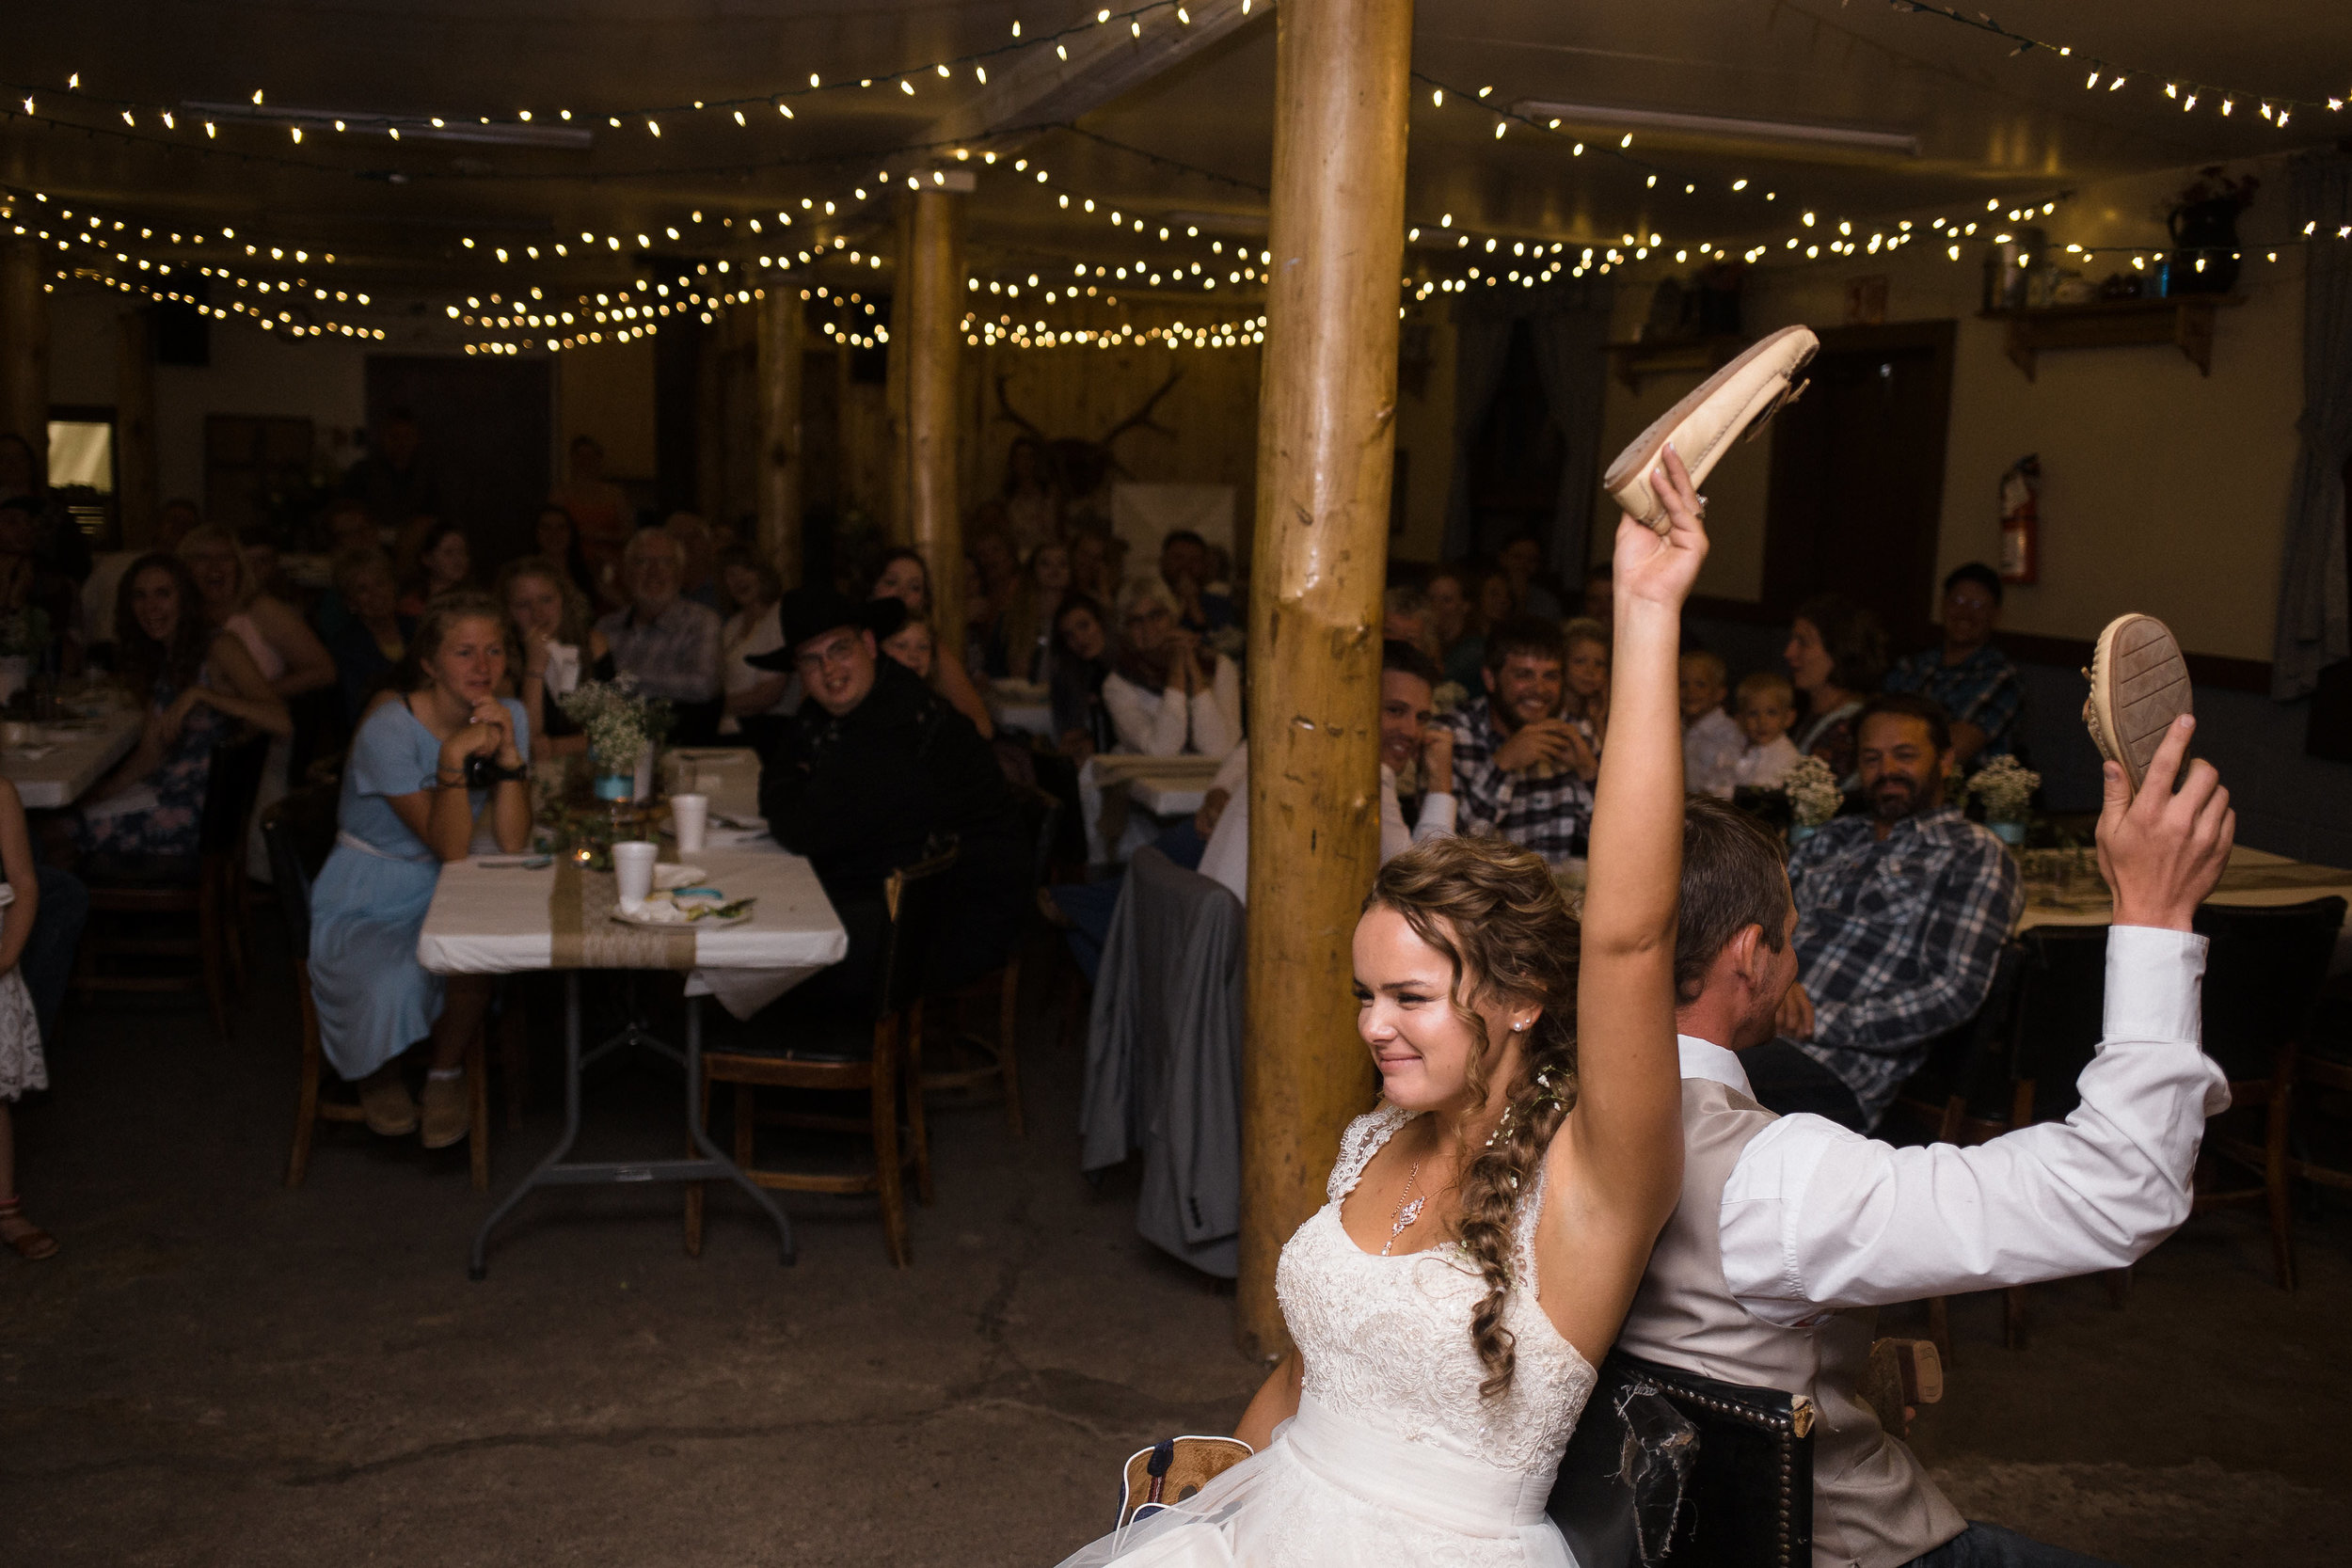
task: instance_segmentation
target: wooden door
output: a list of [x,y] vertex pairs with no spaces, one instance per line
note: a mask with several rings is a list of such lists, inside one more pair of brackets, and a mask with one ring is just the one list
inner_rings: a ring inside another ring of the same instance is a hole
[[486,586],[500,564],[534,547],[535,509],[551,492],[551,367],[546,360],[408,356],[371,356],[365,368],[369,429],[379,431],[391,409],[406,408],[420,427],[419,461],[438,480],[448,518],[468,531],[477,580]]
[[1781,411],[1773,427],[1764,577],[1764,605],[1776,619],[1785,620],[1804,598],[1822,592],[1838,593],[1880,615],[1898,652],[1927,641],[1932,607],[1956,323],[1945,321],[1824,330],[1803,398]]

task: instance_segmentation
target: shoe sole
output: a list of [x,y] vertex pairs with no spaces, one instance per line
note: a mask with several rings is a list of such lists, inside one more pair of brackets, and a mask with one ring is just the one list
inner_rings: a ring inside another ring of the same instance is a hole
[[462,1127],[453,1133],[438,1139],[427,1136],[421,1139],[423,1148],[427,1149],[438,1149],[453,1147],[465,1141],[470,1129],[467,1127]]
[[2174,719],[2192,711],[2193,687],[2176,639],[2163,623],[2149,615],[2132,613],[2118,617],[2102,629],[2088,674],[2091,688],[2084,707],[2084,721],[2102,757],[2118,763],[2124,770],[2129,788],[2137,794],[2149,766]]
[[1661,459],[1666,443],[1687,419],[1728,386],[1744,375],[1757,359],[1778,353],[1792,339],[1802,340],[1802,350],[1783,373],[1770,375],[1749,397],[1745,406],[1702,451],[1679,452],[1694,487],[1710,472],[1735,436],[1758,433],[1782,405],[1794,401],[1809,383],[1797,382],[1796,375],[1818,351],[1818,340],[1808,328],[1793,325],[1765,336],[1705,381],[1645,429],[1617,458],[1603,477],[1603,488],[1636,520],[1664,535],[1670,525],[1663,507],[1649,491],[1646,477]]

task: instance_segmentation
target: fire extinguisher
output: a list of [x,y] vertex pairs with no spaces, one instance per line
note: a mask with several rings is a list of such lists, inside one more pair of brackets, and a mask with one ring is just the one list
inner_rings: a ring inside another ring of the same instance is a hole
[[2028,585],[2037,583],[2041,555],[2038,511],[2039,469],[2038,454],[2028,454],[2011,466],[2002,476],[1998,489],[2001,513],[2000,578],[2004,583]]

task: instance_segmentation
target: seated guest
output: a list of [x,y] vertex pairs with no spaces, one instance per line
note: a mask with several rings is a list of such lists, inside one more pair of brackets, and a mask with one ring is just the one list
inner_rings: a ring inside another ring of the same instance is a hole
[[150,553],[126,572],[118,601],[118,680],[148,711],[141,736],[134,751],[64,818],[62,847],[79,866],[117,874],[180,874],[193,871],[199,850],[199,830],[214,747],[243,726],[282,738],[292,734],[292,716],[236,635],[206,626],[199,592],[186,565],[175,557]]
[[1074,591],[1063,599],[1054,622],[1055,655],[1050,690],[1054,729],[1062,753],[1079,760],[1116,748],[1117,736],[1102,694],[1110,672],[1110,641],[1102,608],[1090,597]]
[[707,520],[694,514],[681,511],[671,515],[662,524],[662,531],[679,543],[683,562],[680,592],[684,597],[714,609],[720,608],[719,585],[716,580],[716,555],[718,546],[712,528]]
[[[66,673],[79,673],[82,667],[81,591],[76,580],[50,569],[40,559],[40,519],[34,499],[19,497],[0,501],[0,616],[11,617],[35,610],[47,621],[47,645],[56,652],[56,668]],[[12,438],[0,436],[0,450]]]
[[[342,785],[338,840],[312,891],[310,974],[324,1055],[342,1078],[357,1085],[368,1127],[381,1135],[397,1136],[420,1130],[424,1147],[437,1149],[463,1140],[470,1127],[463,1053],[491,997],[490,976],[432,974],[417,961],[418,940],[443,863],[467,857],[480,831],[501,852],[520,851],[530,836],[529,726],[520,703],[494,695],[507,673],[507,628],[498,603],[485,594],[458,593],[435,600],[419,622],[413,651],[421,685],[373,710],[355,738]],[[398,1060],[417,1041],[430,1037],[421,1116],[404,1081]]]
[[1203,537],[1191,530],[1173,530],[1165,536],[1160,558],[1159,578],[1177,606],[1179,626],[1200,638],[1235,624],[1235,609],[1230,596],[1211,591],[1214,571],[1212,552]]
[[[790,674],[756,668],[746,661],[749,656],[774,652],[783,645],[779,606],[783,589],[775,569],[739,545],[720,552],[718,579],[727,618],[721,630],[725,689],[721,735],[755,734],[771,721],[781,721],[798,708],[799,696]],[[764,749],[764,740],[754,739],[755,749]]]
[[1073,530],[1070,542],[1073,589],[1105,607],[1116,603],[1124,582],[1124,564],[1129,546],[1099,523],[1090,523]]
[[[335,503],[325,518],[330,560],[354,552],[372,553],[384,548],[375,525],[363,503],[346,499]],[[342,642],[343,629],[350,613],[339,586],[331,581],[310,609],[310,621],[323,644],[333,653]]]
[[1804,1396],[1818,1414],[1812,1438],[1812,1560],[1919,1568],[2090,1568],[2090,1560],[1963,1517],[1899,1436],[1903,1421],[1860,1398],[1879,1306],[2119,1269],[2145,1255],[2186,1218],[2203,1120],[2228,1104],[2222,1073],[2201,1053],[2199,990],[2207,943],[2190,931],[2197,904],[2217,882],[2233,838],[2233,819],[2211,766],[2196,763],[2177,797],[2172,787],[2189,730],[2182,720],[2135,799],[2111,762],[2097,838],[2117,902],[2107,940],[2104,1042],[2079,1080],[2081,1106],[2064,1121],[2030,1125],[1980,1147],[1890,1147],[1810,1115],[1776,1116],[1757,1103],[1747,1065],[1772,1037],[1778,1006],[1796,972],[1795,914],[1773,839],[1735,810],[1696,799],[1687,808],[1674,967],[1685,1149],[1680,1201],[1658,1239],[1617,1342],[1627,1353],[1718,1379]]
[[[871,599],[896,598],[905,605],[909,618],[930,619],[933,606],[929,567],[919,554],[912,549],[898,548],[887,554],[870,591]],[[971,677],[967,665],[959,650],[936,646],[929,685],[969,721],[983,738],[993,738],[993,721],[985,701]]]
[[17,1188],[11,1106],[25,1091],[48,1088],[41,1023],[23,966],[41,907],[44,879],[38,870],[21,799],[12,784],[0,779],[0,871],[4,871],[10,900],[0,915],[0,1240],[28,1262],[54,1257],[59,1249],[55,1238],[25,1216]]
[[399,608],[404,614],[421,615],[429,601],[444,594],[472,590],[470,545],[463,529],[453,523],[434,522],[410,535],[403,562],[404,590]]
[[1509,540],[1496,555],[1497,563],[1509,581],[1514,614],[1556,621],[1565,618],[1562,598],[1542,579],[1546,573],[1543,546],[1532,533],[1521,533]]
[[208,625],[237,636],[279,696],[287,700],[333,686],[338,678],[335,661],[328,649],[291,604],[266,592],[252,571],[250,558],[231,533],[217,525],[205,525],[189,531],[176,551],[197,585]]
[[576,536],[592,573],[591,599],[609,608],[627,603],[621,558],[634,529],[635,513],[625,492],[604,478],[605,454],[599,441],[586,434],[576,436],[569,445],[566,479],[553,490],[548,501],[564,509],[573,523]]
[[[1517,616],[1515,590],[1509,574],[1499,567],[1492,567],[1482,573],[1478,580],[1476,598],[1477,613],[1482,626],[1487,630]],[[1480,668],[1483,674],[1483,657]]]
[[1050,685],[1055,668],[1053,629],[1061,606],[1072,593],[1071,553],[1066,546],[1051,541],[1036,546],[991,631],[988,673],[995,676]]
[[850,957],[828,977],[828,990],[842,1002],[862,1004],[870,996],[883,915],[882,887],[890,873],[951,842],[958,849],[930,972],[936,986],[959,985],[1000,965],[1020,929],[1028,890],[1028,857],[1012,793],[989,746],[951,705],[903,667],[880,654],[872,628],[875,610],[825,589],[801,589],[786,595],[781,606],[786,648],[754,657],[755,668],[795,670],[808,697],[763,761],[758,800],[772,836],[786,848],[807,857],[850,934]]
[[1944,580],[1941,612],[1943,640],[1941,647],[1923,650],[1899,661],[1884,678],[1885,690],[1917,693],[1937,703],[1949,714],[1955,763],[1969,772],[2012,749],[2023,696],[2015,671],[2007,655],[1991,641],[2002,605],[2003,586],[1997,572],[1981,562],[1970,562],[1954,569]]
[[1612,637],[1606,623],[1581,615],[1564,623],[1561,636],[1565,652],[1562,716],[1571,721],[1593,758],[1595,774],[1607,726]]
[[[1432,697],[1441,673],[1424,652],[1403,641],[1386,640],[1383,646],[1380,721],[1380,857],[1383,863],[1415,844],[1454,832],[1455,803],[1451,793],[1453,732],[1434,722]],[[1241,902],[1248,903],[1248,744],[1245,740],[1228,755],[1194,822],[1206,844],[1198,870],[1229,888]],[[1408,827],[1397,793],[1399,771],[1417,768],[1422,777],[1437,782],[1419,799],[1418,819]]]
[[1613,563],[1606,559],[1588,564],[1584,575],[1581,614],[1599,622],[1606,627],[1613,627]]
[[340,553],[333,562],[334,590],[344,609],[340,626],[329,650],[337,670],[345,725],[355,732],[376,695],[389,686],[413,637],[417,618],[399,614],[396,580],[389,558],[374,546]]
[[1835,818],[1797,847],[1788,863],[1798,918],[1794,941],[1801,968],[1781,1013],[1784,1038],[1758,1048],[1747,1064],[1758,1099],[1772,1110],[1813,1110],[1863,1132],[1874,1126],[1934,1038],[1972,1018],[1986,999],[2000,949],[2023,908],[2018,865],[1995,836],[1942,798],[1951,742],[1941,708],[1916,696],[1883,693],[1864,706],[1856,730],[1862,793],[1870,814]]
[[1158,756],[1192,754],[1223,758],[1240,738],[1243,725],[1239,674],[1232,661],[1205,645],[1198,633],[1182,626],[1176,600],[1162,583],[1148,578],[1130,584],[1122,595],[1120,654],[1115,668],[1103,684],[1102,696],[1116,735],[1119,751]]
[[1677,669],[1679,707],[1684,728],[1684,763],[1687,792],[1729,799],[1733,786],[1736,764],[1745,742],[1740,723],[1724,711],[1727,673],[1722,657],[1701,649],[1681,654]]
[[982,528],[966,536],[966,559],[977,578],[967,597],[966,619],[971,632],[985,649],[1001,630],[1000,622],[1018,593],[1022,578],[1021,562],[1009,539],[1002,531]]
[[1737,695],[1737,727],[1743,743],[1733,762],[1728,788],[1720,792],[1726,799],[1739,786],[1778,787],[1800,757],[1787,733],[1794,719],[1794,693],[1787,679],[1772,672],[1757,672],[1741,679]]
[[586,737],[563,710],[560,701],[583,680],[611,676],[610,650],[591,619],[591,601],[562,565],[550,558],[531,556],[511,562],[500,573],[494,598],[505,610],[514,653],[518,651],[522,668],[513,689],[524,713],[526,728],[541,755],[585,753]]
[[1849,791],[1854,786],[1855,724],[1866,699],[1879,688],[1884,673],[1884,635],[1876,617],[1839,595],[1827,593],[1804,602],[1797,610],[1784,656],[1789,666],[1793,689],[1805,698],[1806,711],[1793,741],[1799,752],[1822,759]]
[[1423,589],[1428,607],[1430,627],[1440,646],[1443,681],[1473,691],[1479,687],[1484,657],[1484,623],[1475,601],[1475,586],[1469,575],[1457,567],[1444,566],[1432,573]]
[[1401,641],[1420,650],[1434,662],[1442,657],[1442,644],[1435,633],[1428,597],[1423,589],[1406,584],[1386,589],[1383,597],[1383,641]]
[[595,573],[580,544],[578,531],[570,515],[563,506],[550,502],[539,507],[533,524],[536,555],[558,562],[593,607],[596,602]]
[[935,661],[935,641],[929,622],[907,618],[894,628],[884,631],[883,627],[889,620],[898,619],[898,612],[884,612],[875,628],[879,634],[879,646],[883,655],[893,659],[928,685]]
[[715,735],[722,689],[721,619],[715,610],[680,595],[685,553],[675,538],[661,531],[646,529],[632,536],[623,554],[623,569],[631,602],[603,617],[595,626],[610,649],[615,673],[632,678],[641,694],[670,701],[677,710],[674,736],[687,744],[705,744]]
[[1454,737],[1454,785],[1461,833],[1495,834],[1535,851],[1555,866],[1584,854],[1598,762],[1572,722],[1561,717],[1565,694],[1564,652],[1557,624],[1530,616],[1502,621],[1488,632],[1483,681],[1486,694],[1464,705],[1445,719]]

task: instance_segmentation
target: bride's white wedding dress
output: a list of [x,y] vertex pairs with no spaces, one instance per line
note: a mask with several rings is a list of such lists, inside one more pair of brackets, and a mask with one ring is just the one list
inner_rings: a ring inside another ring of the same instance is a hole
[[1454,1243],[1387,1258],[1364,1251],[1344,1231],[1339,1210],[1371,1159],[1410,1115],[1388,1106],[1350,1124],[1328,1184],[1328,1202],[1288,1241],[1279,1260],[1278,1290],[1287,1325],[1306,1362],[1300,1408],[1264,1450],[1220,1475],[1192,1499],[1081,1550],[1063,1568],[1568,1568],[1573,1560],[1543,1508],[1565,1446],[1597,1379],[1592,1366],[1561,1337],[1537,1302],[1533,1236],[1544,1192],[1541,1178],[1522,1204],[1512,1291],[1503,1319],[1516,1339],[1516,1379],[1506,1394],[1488,1401],[1478,1390],[1486,1373],[1469,1339],[1470,1315],[1486,1290],[1482,1275]]

